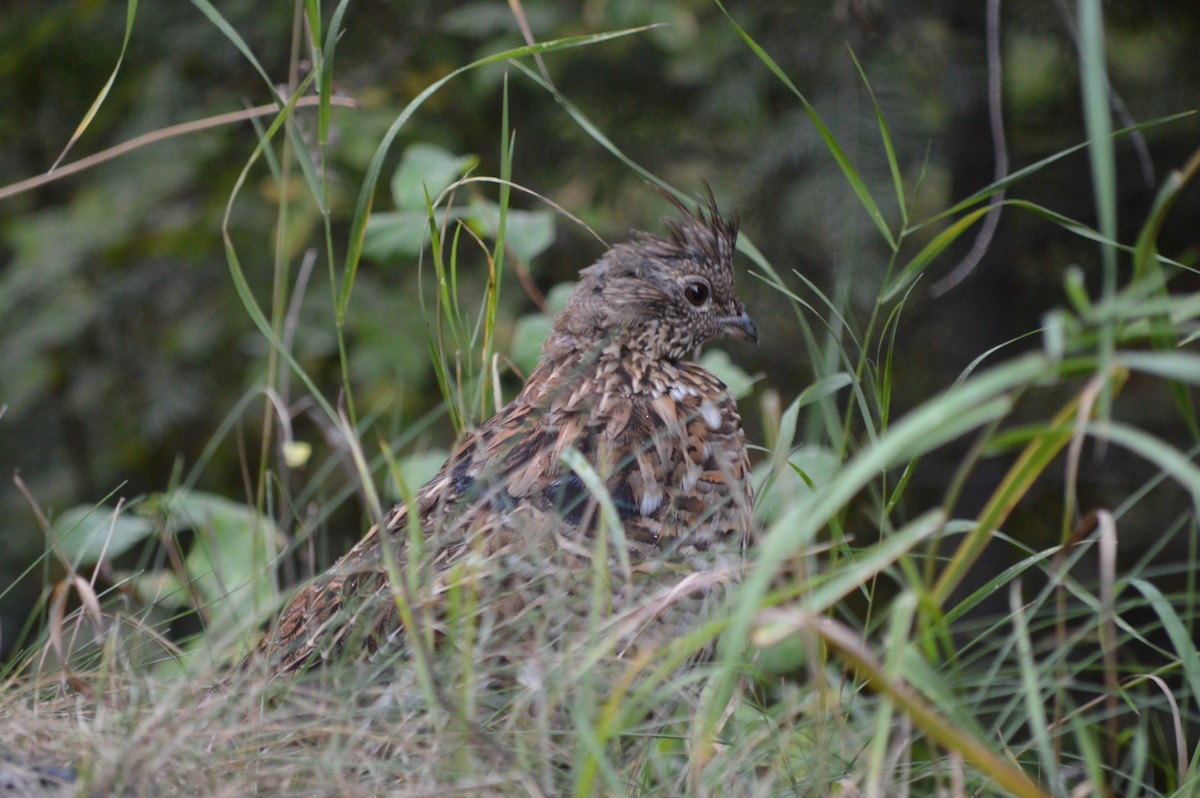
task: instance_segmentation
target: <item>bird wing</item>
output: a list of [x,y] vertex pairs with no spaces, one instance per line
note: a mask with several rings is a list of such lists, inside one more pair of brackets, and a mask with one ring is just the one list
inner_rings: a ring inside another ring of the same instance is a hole
[[[326,656],[339,649],[354,630],[359,612],[365,612],[370,598],[388,587],[382,568],[381,535],[402,550],[413,508],[400,502],[328,571],[298,591],[281,613],[273,633],[266,636],[258,649],[272,659],[277,673],[299,670],[318,656]],[[538,433],[537,417],[529,403],[516,400],[465,438],[436,475],[417,492],[413,502],[425,536],[451,525],[463,531],[494,511],[503,500],[501,486],[492,476],[496,464],[512,463],[512,451],[528,432]],[[448,545],[436,553],[438,560],[454,559],[449,553],[462,550],[462,539],[455,545]],[[386,622],[377,615],[371,622],[372,626]]]

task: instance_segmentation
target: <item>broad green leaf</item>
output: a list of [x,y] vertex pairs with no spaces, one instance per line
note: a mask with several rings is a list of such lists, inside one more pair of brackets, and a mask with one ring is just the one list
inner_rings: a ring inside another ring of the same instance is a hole
[[478,164],[479,158],[473,155],[457,156],[435,145],[424,143],[417,143],[407,148],[391,182],[392,198],[399,210],[419,211],[424,216],[426,205],[426,195],[434,199],[444,190]]
[[510,208],[507,213],[505,246],[524,263],[528,263],[549,248],[554,242],[556,235],[554,215],[551,211],[525,211]]
[[95,565],[102,555],[110,559],[123,553],[154,533],[154,525],[149,519],[122,511],[114,517],[113,511],[102,506],[80,505],[65,511],[53,520],[52,529],[63,554],[77,567]]
[[748,395],[752,389],[755,379],[746,373],[742,368],[735,364],[728,353],[722,350],[713,349],[703,353],[699,361],[699,365],[711,372],[721,380],[727,387],[731,396],[736,399],[740,399]]
[[[556,236],[554,213],[545,210],[527,211],[509,208],[506,215],[504,245],[523,263],[528,263],[551,246]],[[476,201],[470,205],[471,220],[479,225],[477,231],[494,240],[499,233],[500,209],[494,202]]]
[[[386,262],[416,257],[430,241],[429,231],[430,219],[428,212],[423,209],[419,211],[382,212],[372,215],[365,230],[363,245],[363,253],[374,260]],[[464,217],[467,211],[457,206],[438,211],[439,224]]]
[[523,316],[517,320],[510,345],[510,358],[522,374],[527,377],[532,373],[540,357],[542,345],[552,330],[553,322],[549,315],[542,313],[534,313]]
[[426,213],[413,211],[375,213],[369,220],[364,233],[363,252],[367,257],[379,261],[392,261],[416,256],[420,253],[427,239],[428,217]]
[[523,377],[528,377],[535,367],[541,355],[542,345],[552,330],[553,322],[552,317],[564,308],[574,286],[573,281],[556,285],[548,293],[545,300],[545,312],[526,314],[517,320],[510,345],[509,356]]
[[[433,478],[448,458],[449,452],[441,448],[434,448],[407,456],[397,462],[399,477],[409,489],[415,492]],[[391,494],[394,498],[400,498],[401,492],[398,485],[393,484]]]
[[196,535],[195,543],[184,558],[192,586],[204,602],[210,622],[216,627],[226,624],[258,618],[263,608],[273,605],[278,596],[272,566],[279,552],[280,534],[271,518],[259,515],[253,507],[207,493],[179,490],[163,496],[161,500],[168,530],[174,532],[191,529]]

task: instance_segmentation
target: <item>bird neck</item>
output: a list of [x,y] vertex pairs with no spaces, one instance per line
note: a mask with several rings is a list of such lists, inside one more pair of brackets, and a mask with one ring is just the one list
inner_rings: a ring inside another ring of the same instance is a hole
[[677,362],[652,356],[645,348],[621,337],[606,341],[585,343],[572,336],[555,335],[553,340],[548,340],[539,364],[527,381],[520,400],[536,405],[543,405],[562,395],[592,386],[623,386],[622,391],[639,392],[668,382],[680,374],[681,368]]
[[611,359],[623,361],[638,360],[647,364],[658,363],[675,365],[692,351],[680,342],[672,340],[668,329],[661,325],[622,326],[603,334],[581,334],[572,330],[556,329],[543,346],[543,360],[560,361],[572,361],[579,364]]

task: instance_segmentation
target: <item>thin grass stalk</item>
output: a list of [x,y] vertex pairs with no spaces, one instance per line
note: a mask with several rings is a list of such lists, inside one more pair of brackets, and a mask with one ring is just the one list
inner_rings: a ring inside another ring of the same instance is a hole
[[[1110,241],[1115,241],[1117,225],[1116,171],[1107,75],[1104,55],[1105,43],[1103,19],[1099,0],[1078,0],[1080,74],[1083,99],[1085,125],[1089,140],[1088,152],[1100,231]],[[1118,284],[1116,250],[1111,244],[1101,246],[1103,270],[1101,297],[1105,305],[1113,305]],[[1101,329],[1100,364],[1102,371],[1108,369],[1114,356],[1118,318],[1107,318]],[[1107,421],[1111,412],[1112,393],[1107,387],[1100,397],[1099,416]]]

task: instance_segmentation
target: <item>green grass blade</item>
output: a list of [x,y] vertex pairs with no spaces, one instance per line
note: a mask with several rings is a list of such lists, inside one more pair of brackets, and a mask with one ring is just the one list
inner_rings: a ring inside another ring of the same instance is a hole
[[914,549],[917,545],[942,529],[946,522],[945,512],[939,508],[928,512],[896,531],[885,536],[882,541],[859,553],[831,578],[823,583],[806,596],[801,605],[802,611],[811,617],[822,614]]
[[751,50],[767,67],[800,101],[810,119],[816,127],[827,148],[850,183],[854,192],[892,251],[896,251],[899,246],[863,180],[832,133],[823,122],[814,108],[774,60],[733,18],[719,0],[714,0],[731,25]]
[[[995,753],[978,739],[978,735],[947,719],[940,710],[951,705],[945,700],[939,700],[932,704],[908,684],[890,676],[862,640],[839,622],[823,619],[812,625],[822,639],[856,674],[876,691],[885,696],[910,718],[915,726],[949,751],[957,752],[963,759],[995,781],[1002,794],[1028,798],[1050,798],[1050,794],[1037,784],[1013,762]],[[905,667],[912,667],[911,656]]]
[[721,698],[708,708],[708,732],[713,732],[737,679],[753,619],[780,566],[794,552],[810,544],[829,520],[865,486],[888,468],[932,450],[957,437],[1007,414],[1012,407],[1008,392],[1045,374],[1051,365],[1043,356],[1030,354],[989,370],[955,389],[931,399],[894,424],[877,442],[848,461],[834,478],[808,500],[797,502],[767,530],[757,547],[751,571],[737,594],[730,627],[719,643],[720,668],[716,674]]
[[[1100,0],[1079,0],[1079,42],[1083,99],[1091,169],[1100,229],[1109,239],[1115,239],[1117,222],[1116,205],[1116,174],[1112,124],[1105,59],[1104,31]],[[1106,274],[1112,291],[1116,287],[1115,252],[1105,256]]]
[[1147,222],[1143,226],[1135,247],[1134,268],[1134,282],[1148,277],[1151,269],[1156,264],[1157,246],[1157,239],[1163,223],[1183,187],[1192,181],[1200,171],[1200,150],[1196,150],[1182,170],[1173,170],[1167,176],[1157,194]]
[[1200,706],[1200,660],[1193,637],[1170,602],[1154,584],[1142,579],[1133,579],[1129,583],[1144,595],[1157,615],[1170,640],[1175,653],[1178,657],[1182,670],[1193,700]]
[[[674,188],[644,167],[634,161],[626,154],[609,138],[575,105],[562,95],[556,87],[549,83],[533,69],[524,64],[516,63],[515,66],[519,69],[531,80],[550,93],[581,129],[591,138],[612,154],[622,163],[631,169],[648,182],[672,193],[677,193]],[[741,250],[744,238],[739,236],[738,245]]]
[[1112,421],[1101,424],[1094,424],[1089,427],[1089,433],[1102,440],[1107,440],[1122,446],[1137,454],[1152,463],[1179,483],[1190,495],[1195,506],[1200,507],[1200,469],[1182,452],[1152,435],[1136,428],[1122,423]]
[[108,78],[62,151],[50,167],[49,172],[54,172],[90,125],[112,89],[123,61],[131,36],[138,6],[137,0],[129,0],[127,7],[125,31],[123,39],[116,62]]
[[1124,352],[1119,355],[1120,363],[1132,370],[1161,377],[1173,381],[1194,385],[1200,385],[1200,355],[1182,351],[1163,351],[1161,352]]
[[847,44],[847,49],[851,57],[871,100],[888,163],[893,186],[896,193],[898,210],[901,216],[901,222],[902,228],[907,226],[909,217],[902,176],[891,137],[886,122],[883,112],[872,86],[852,47]]
[[[1086,387],[1056,414],[1045,430],[1039,433],[1020,454],[978,517],[975,527],[960,544],[948,564],[944,567],[932,593],[934,602],[939,606],[943,606],[977,560],[990,538],[1070,440],[1075,430],[1076,420],[1085,392],[1091,389]],[[1124,375],[1119,373],[1107,381],[1123,385]]]
[[[907,236],[916,231],[946,218],[954,216],[1037,172],[1070,155],[1080,152],[1089,146],[1089,142],[1085,141],[1067,148],[1011,173],[1001,180],[995,182],[977,191],[960,201],[924,220],[916,223],[902,231],[902,235]],[[1182,120],[1200,112],[1193,109],[1155,119],[1115,131],[1112,137],[1119,138],[1140,131]]]
[[243,38],[208,0],[190,0],[218,30],[238,49],[264,81],[274,101],[282,107],[286,104],[276,91],[275,85],[268,74]]
[[1020,681],[1026,710],[1029,720],[1027,725],[1036,749],[1045,781],[1052,784],[1058,783],[1058,768],[1049,736],[1045,700],[1034,656],[1033,646],[1020,591],[1021,581],[1012,581],[1010,585],[1010,616],[1013,623],[1020,674]]
[[987,206],[975,210],[959,219],[939,233],[914,256],[895,278],[891,285],[884,288],[880,301],[881,305],[889,303],[899,294],[905,291],[910,285],[936,257],[968,230],[974,223],[982,218],[990,211],[992,206]]
[[328,141],[331,113],[331,100],[333,92],[333,68],[336,45],[342,31],[342,21],[350,0],[340,0],[330,21],[321,55],[321,75],[318,86],[320,101],[318,112],[318,141],[320,146],[324,147]]
[[295,104],[303,94],[303,90],[315,77],[315,72],[307,78],[268,128],[240,173],[227,202],[222,227],[222,232],[227,260],[237,293],[246,311],[257,328],[286,361],[308,390],[312,398],[335,424],[339,422],[339,416],[306,372],[294,358],[277,334],[259,306],[243,270],[231,237],[230,228],[234,203],[254,164],[262,154],[274,136],[284,124]]
[[[484,339],[481,358],[481,372],[486,374],[495,346],[495,327],[498,302],[504,268],[508,213],[511,196],[512,162],[512,150],[516,132],[510,129],[509,110],[508,77],[507,72],[504,77],[501,121],[500,182],[497,202],[499,213],[495,243],[489,266],[489,278],[486,290],[486,306],[484,324]],[[481,415],[486,415],[487,380],[480,380],[480,406]],[[494,397],[497,408],[500,404],[499,397]]]

